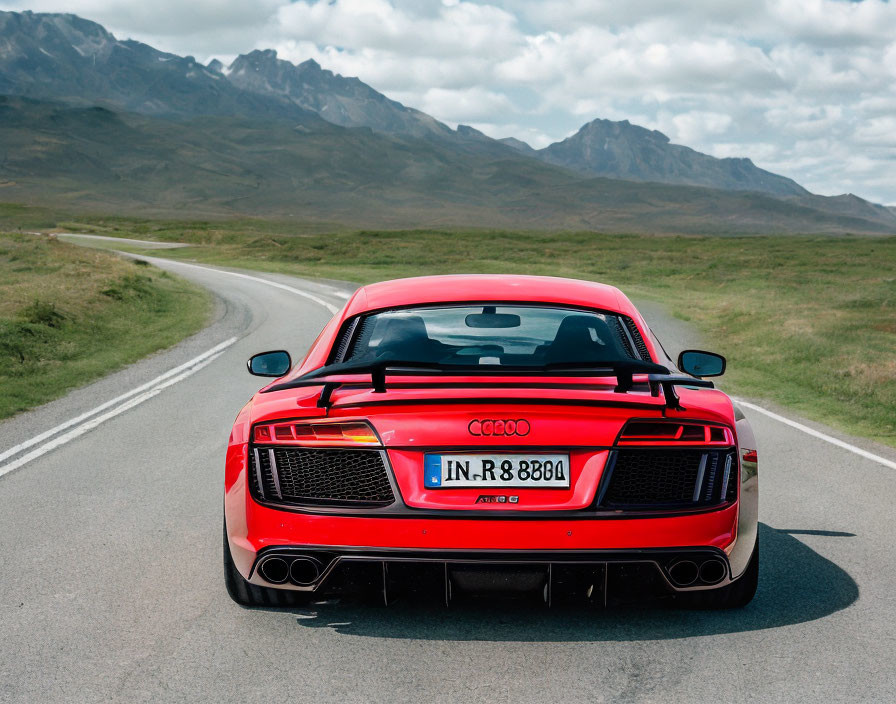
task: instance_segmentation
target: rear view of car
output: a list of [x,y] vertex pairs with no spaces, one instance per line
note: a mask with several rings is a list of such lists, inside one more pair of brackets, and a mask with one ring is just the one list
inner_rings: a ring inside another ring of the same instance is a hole
[[462,595],[494,591],[529,594],[550,604],[563,601],[602,605],[648,596],[666,597],[686,606],[740,606],[752,599],[758,574],[756,445],[750,427],[728,397],[704,378],[724,372],[724,359],[711,353],[689,350],[673,363],[632,304],[615,288],[593,283],[543,277],[467,276],[409,279],[363,287],[330,322],[303,362],[293,368],[286,352],[263,353],[250,360],[250,372],[278,377],[239,412],[228,449],[225,484],[225,576],[232,598],[245,605],[288,604],[335,594],[373,592],[387,602],[416,591],[448,602]]

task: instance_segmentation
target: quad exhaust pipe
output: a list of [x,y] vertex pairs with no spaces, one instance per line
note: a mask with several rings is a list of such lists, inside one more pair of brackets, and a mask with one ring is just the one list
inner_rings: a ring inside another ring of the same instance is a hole
[[709,585],[716,584],[724,579],[727,573],[727,567],[723,561],[718,559],[710,559],[701,564],[699,570],[699,580],[703,583]]
[[312,584],[317,580],[321,573],[321,565],[318,560],[308,557],[300,557],[293,560],[289,570],[290,581],[295,584],[302,586],[307,586]]
[[699,576],[699,568],[697,564],[690,560],[680,560],[671,565],[669,569],[669,576],[672,582],[677,586],[684,587],[693,585],[697,580]]
[[274,584],[281,584],[286,582],[289,577],[290,568],[287,562],[283,559],[279,557],[270,557],[262,562],[259,568],[259,572],[265,580]]
[[265,558],[258,567],[259,574],[268,582],[274,584],[283,584],[287,582],[300,586],[309,586],[315,583],[322,573],[323,567],[320,561],[315,558],[307,556],[275,556]]
[[[321,561],[317,556],[306,554],[281,554],[264,556],[257,566],[258,574],[267,582],[273,585],[290,584],[306,588],[318,586],[327,571],[328,560]],[[712,556],[704,557],[696,555],[677,559],[665,566],[665,573],[673,588],[682,589],[713,586],[723,582],[728,575],[728,566],[723,558]],[[452,575],[447,561],[444,566],[444,578],[447,585],[453,578],[458,580],[458,586],[462,586],[467,576],[475,583],[482,570],[464,570]],[[552,579],[550,566],[546,566],[547,581],[544,585],[546,592],[546,600],[550,603],[550,583]],[[388,602],[387,590],[388,572],[385,559],[383,565],[383,578],[384,599]],[[450,599],[449,592],[446,586],[446,601]],[[486,577],[496,570],[486,571]],[[471,584],[467,586],[484,586],[480,584]]]
[[722,581],[727,574],[727,566],[723,560],[716,558],[710,558],[698,563],[691,560],[680,560],[671,564],[668,569],[668,577],[675,587],[683,587],[713,585]]

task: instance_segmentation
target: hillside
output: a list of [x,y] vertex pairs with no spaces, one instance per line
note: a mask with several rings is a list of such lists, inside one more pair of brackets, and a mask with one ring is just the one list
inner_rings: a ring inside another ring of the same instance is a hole
[[347,129],[326,123],[313,129],[285,120],[261,123],[244,118],[209,117],[174,120],[18,98],[0,98],[0,201],[48,204],[84,211],[201,216],[251,215],[379,227],[444,226],[502,227],[651,232],[892,232],[892,224],[869,216],[841,216],[821,209],[826,200],[810,195],[795,203],[754,193],[740,193],[692,187],[589,178],[502,149],[501,155],[477,155],[456,149],[448,142],[383,135],[364,129]]
[[391,100],[356,78],[346,78],[324,69],[316,62],[310,59],[297,65],[279,58],[274,50],[256,51],[238,56],[228,68],[221,67],[220,72],[234,85],[251,93],[278,98],[316,113],[331,123],[346,127],[368,127],[384,133],[420,137],[433,136],[450,138],[453,131],[446,125],[423,113]]
[[573,169],[587,174],[621,179],[698,185],[728,190],[755,191],[781,196],[808,195],[808,191],[792,180],[761,169],[745,158],[731,158],[719,159],[680,145],[672,144],[667,136],[657,131],[630,124],[627,120],[619,122],[597,119],[583,126],[575,135],[540,150],[533,150],[517,140],[505,142],[521,151],[553,164]]
[[594,120],[568,139],[537,151],[517,139],[496,140],[467,125],[451,128],[428,115],[393,101],[356,78],[342,77],[309,60],[295,66],[270,50],[239,55],[227,68],[217,60],[205,65],[131,40],[119,40],[100,25],[69,14],[0,12],[0,95],[9,96],[0,100],[0,200],[133,213],[263,214],[349,224],[388,226],[444,225],[669,232],[896,232],[896,212],[852,196],[824,198],[811,194],[791,180],[759,169],[747,159],[717,159],[671,143],[664,135],[628,123]]
[[536,152],[517,139],[496,140],[463,125],[455,130],[432,117],[389,98],[356,78],[338,76],[310,59],[297,65],[279,58],[274,50],[258,50],[238,56],[227,68],[215,59],[205,67],[190,56],[181,57],[133,40],[119,40],[99,24],[68,14],[0,12],[0,94],[101,106],[149,115],[188,117],[207,115],[250,118],[258,120],[287,119],[311,126],[323,120],[344,127],[366,127],[383,134],[451,141],[461,150],[499,156],[510,150],[589,175],[620,179],[698,185],[733,190],[749,190],[777,195],[801,195],[808,192],[789,179],[758,169],[747,159],[718,159],[669,142],[666,136],[625,122],[595,120],[583,126],[576,135]]
[[259,119],[289,119],[307,126],[324,122],[316,113],[287,102],[241,90],[218,73],[200,64],[192,57],[183,57],[159,51],[145,44],[130,40],[120,41],[98,24],[70,14],[49,14],[0,12],[0,94],[68,102],[86,106],[101,105],[149,115],[180,116],[216,115],[253,117]]

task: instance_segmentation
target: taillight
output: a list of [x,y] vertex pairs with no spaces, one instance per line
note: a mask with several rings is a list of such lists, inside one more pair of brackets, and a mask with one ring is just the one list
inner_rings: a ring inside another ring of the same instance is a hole
[[690,444],[718,446],[729,446],[734,444],[732,431],[728,427],[693,422],[638,420],[628,422],[620,434],[617,444],[646,446]]
[[758,463],[758,454],[757,450],[749,449],[742,449],[742,461],[745,462]]
[[337,446],[379,445],[380,441],[370,425],[362,421],[343,422],[312,423],[290,422],[278,422],[255,425],[253,437],[255,443],[264,444],[284,444],[318,446],[322,445]]

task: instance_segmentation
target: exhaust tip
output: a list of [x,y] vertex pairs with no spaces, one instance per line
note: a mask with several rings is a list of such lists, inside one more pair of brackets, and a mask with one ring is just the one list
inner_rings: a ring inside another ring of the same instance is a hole
[[312,584],[317,580],[321,573],[321,565],[317,560],[307,557],[300,557],[293,560],[289,568],[289,578],[295,584],[302,586],[307,586]]
[[717,559],[711,559],[702,563],[699,569],[699,577],[701,581],[706,584],[715,584],[721,581],[725,577],[727,570],[725,563]]
[[290,571],[289,566],[285,560],[279,557],[271,557],[263,561],[259,568],[260,575],[267,581],[276,584],[282,584],[288,579]]
[[683,587],[692,585],[697,581],[699,574],[698,566],[695,562],[688,560],[681,560],[674,563],[669,567],[668,571],[670,579],[676,586]]

